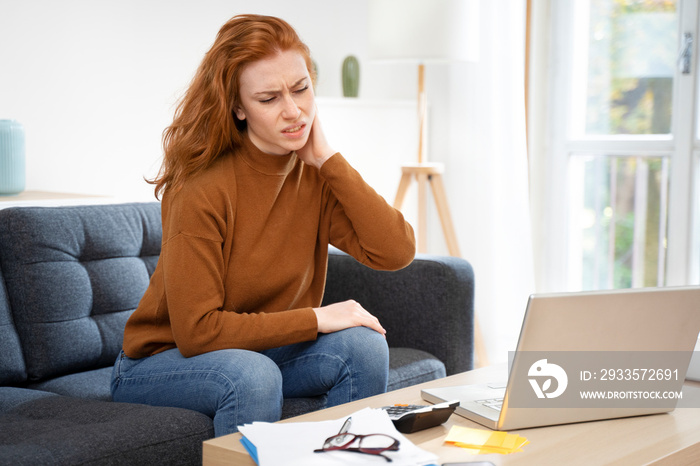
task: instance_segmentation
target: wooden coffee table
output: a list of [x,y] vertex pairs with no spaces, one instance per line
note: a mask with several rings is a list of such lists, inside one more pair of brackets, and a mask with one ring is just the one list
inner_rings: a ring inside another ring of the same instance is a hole
[[[650,464],[669,465],[700,464],[700,408],[678,408],[672,413],[511,431],[531,440],[520,452],[509,455],[472,455],[457,447],[445,445],[443,440],[452,425],[485,428],[457,415],[452,415],[444,425],[405,436],[422,448],[439,455],[439,463],[463,461],[490,461],[497,465],[636,465]],[[491,380],[505,372],[505,366],[493,366],[463,373],[350,403],[288,419],[279,422],[318,421],[341,418],[366,407],[378,408],[398,403],[428,404],[420,398],[420,390],[424,388],[479,383]],[[236,433],[205,441],[203,445],[203,462],[204,466],[223,465],[256,465],[239,442],[241,435]],[[700,383],[686,382],[684,392],[696,400],[691,406],[700,406]]]

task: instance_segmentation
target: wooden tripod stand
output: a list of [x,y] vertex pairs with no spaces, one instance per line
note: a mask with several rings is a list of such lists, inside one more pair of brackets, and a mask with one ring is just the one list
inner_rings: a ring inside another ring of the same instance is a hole
[[[400,211],[412,181],[416,180],[418,187],[418,217],[417,230],[418,242],[417,246],[418,252],[425,253],[427,249],[427,204],[428,184],[432,189],[433,194],[449,254],[456,257],[461,257],[457,239],[452,221],[442,178],[444,170],[444,165],[439,163],[428,163],[424,161],[423,150],[426,140],[427,120],[427,101],[424,83],[424,64],[420,64],[418,80],[419,88],[418,96],[419,108],[419,131],[418,164],[402,165],[402,174],[393,206]],[[474,347],[478,365],[483,367],[488,366],[488,359],[477,318],[474,316]]]
[[402,166],[402,174],[393,207],[400,210],[402,206],[408,189],[414,179],[417,181],[418,189],[418,251],[424,253],[427,249],[427,194],[428,184],[431,187],[450,255],[457,257],[461,256],[447,202],[447,198],[444,187],[442,177],[444,165],[435,163],[418,163],[420,164]]

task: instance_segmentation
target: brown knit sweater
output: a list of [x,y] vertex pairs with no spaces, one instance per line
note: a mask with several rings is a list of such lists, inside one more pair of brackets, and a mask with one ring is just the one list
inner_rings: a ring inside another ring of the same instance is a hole
[[188,180],[179,192],[164,195],[162,203],[163,240],[160,258],[147,290],[138,307],[127,322],[124,335],[124,351],[128,357],[141,358],[176,347],[187,357],[216,350],[233,348],[260,350],[316,339],[317,321],[312,308],[320,306],[326,277],[328,243],[348,253],[367,266],[382,270],[395,270],[407,266],[415,255],[414,231],[400,213],[385,202],[337,152],[319,170],[303,163],[294,152],[286,156],[266,155],[246,139],[246,144],[233,153],[223,155],[209,168]]

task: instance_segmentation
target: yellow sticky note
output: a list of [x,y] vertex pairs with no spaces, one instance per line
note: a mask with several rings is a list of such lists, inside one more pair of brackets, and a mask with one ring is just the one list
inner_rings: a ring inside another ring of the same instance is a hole
[[485,444],[491,436],[492,432],[479,429],[468,428],[461,426],[452,426],[444,442],[453,443],[460,443],[471,444],[480,446]]
[[475,454],[483,454],[492,453],[507,454],[520,451],[523,446],[529,443],[526,438],[500,431],[491,431],[480,429],[476,429],[459,426],[453,426],[445,439],[445,443],[464,448]]

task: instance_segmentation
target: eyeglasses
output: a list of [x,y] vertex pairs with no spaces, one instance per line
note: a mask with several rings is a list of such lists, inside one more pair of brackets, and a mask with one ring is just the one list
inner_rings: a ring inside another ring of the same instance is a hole
[[321,449],[313,450],[317,453],[332,451],[346,451],[374,455],[383,457],[388,462],[392,462],[392,459],[382,454],[388,451],[398,451],[400,442],[392,437],[384,434],[374,434],[362,435],[347,433],[342,433],[333,436],[326,439]]

